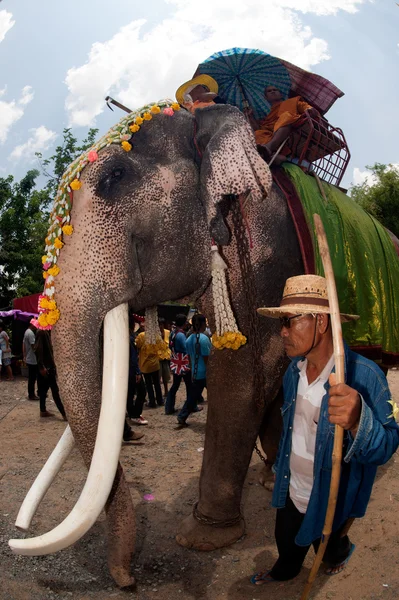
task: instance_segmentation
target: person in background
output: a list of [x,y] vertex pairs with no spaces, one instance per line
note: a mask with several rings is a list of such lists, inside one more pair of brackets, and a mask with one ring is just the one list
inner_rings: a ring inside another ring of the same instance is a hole
[[189,397],[191,384],[191,378],[189,357],[186,348],[186,340],[185,329],[187,322],[187,317],[183,314],[177,314],[175,321],[175,328],[170,332],[169,341],[169,345],[171,352],[170,368],[173,375],[173,383],[168,393],[165,405],[165,414],[170,415],[176,413],[175,406],[176,394],[183,379],[186,387],[186,402]]
[[136,346],[139,352],[139,368],[144,377],[148,395],[150,408],[156,408],[156,405],[163,406],[164,404],[160,383],[159,374],[160,365],[159,361],[158,352],[153,346],[152,344],[147,344],[145,338],[145,330],[136,337]]
[[186,342],[186,348],[189,355],[192,379],[191,384],[190,393],[177,418],[179,425],[187,425],[186,420],[191,413],[200,411],[203,407],[198,407],[198,402],[201,402],[202,393],[206,384],[206,373],[208,358],[212,349],[212,345],[209,339],[205,334],[206,326],[206,317],[200,313],[193,316],[192,322],[193,332]]
[[[146,393],[146,388],[139,366],[137,349],[135,344],[134,327],[134,320],[131,318],[130,325],[130,340],[129,363],[129,377],[127,401],[127,413],[131,422],[137,425],[147,425],[148,421],[143,418],[142,414]],[[133,399],[136,394],[136,400]]]
[[4,322],[0,319],[0,348],[2,352],[2,370],[4,369],[7,374],[6,381],[13,381],[14,379],[11,366],[11,350],[8,333],[5,330]]
[[36,355],[38,372],[38,386],[40,405],[40,417],[46,418],[54,415],[46,409],[46,401],[48,390],[51,389],[53,399],[64,420],[67,421],[66,416],[62,401],[59,394],[59,390],[57,380],[56,366],[54,361],[53,350],[49,331],[38,329],[36,335],[36,340],[34,350]]
[[36,319],[31,319],[30,323],[24,335],[22,347],[23,353],[23,359],[28,369],[28,399],[34,401],[39,400],[39,397],[35,395],[35,385],[37,381],[37,362],[34,350],[35,342],[35,335],[38,323]]
[[164,394],[165,402],[168,394],[168,385],[170,381],[171,377],[170,366],[169,364],[171,356],[171,352],[169,346],[169,341],[170,331],[165,328],[165,318],[159,318],[158,322],[160,327],[161,337],[164,342],[164,348],[158,351],[158,353],[160,364],[160,368],[159,375],[164,387]]

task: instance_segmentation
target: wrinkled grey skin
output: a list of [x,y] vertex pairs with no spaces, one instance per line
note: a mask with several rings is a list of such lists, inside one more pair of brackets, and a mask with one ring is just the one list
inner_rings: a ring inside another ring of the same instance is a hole
[[[101,151],[98,161],[86,167],[82,175],[83,188],[74,194],[72,217],[74,235],[66,240],[58,262],[62,272],[57,278],[56,295],[61,317],[52,334],[60,388],[70,426],[85,462],[89,466],[94,446],[101,401],[100,332],[104,317],[109,310],[127,300],[134,311],[166,301],[185,297],[200,298],[202,308],[212,322],[213,310],[210,290],[210,231],[218,243],[224,245],[223,252],[228,265],[232,304],[241,332],[248,333],[248,314],[256,309],[243,292],[235,239],[231,234],[231,215],[222,195],[245,192],[250,186],[258,188],[248,208],[248,220],[254,243],[251,258],[255,274],[258,306],[278,304],[286,278],[303,271],[294,229],[285,202],[275,188],[267,199],[261,199],[263,190],[251,148],[255,148],[253,138],[243,117],[237,110],[227,106],[214,106],[196,112],[196,117],[181,111],[172,116],[160,115],[134,135],[132,152],[127,153],[116,145]],[[262,342],[267,404],[263,410],[256,407],[253,398],[252,361],[249,344],[238,351],[214,350],[209,361],[208,391],[209,405],[203,466],[200,480],[199,511],[211,519],[222,521],[239,515],[242,488],[255,440],[280,385],[283,352],[276,321],[258,318],[258,326]],[[110,572],[117,584],[123,588],[135,583],[130,571],[135,535],[134,512],[129,490],[120,465],[106,506]],[[243,532],[243,521],[233,527],[209,528],[189,515],[179,530],[178,541],[183,545],[203,549],[220,547],[236,540]],[[202,158],[200,162],[193,141],[195,132]]]

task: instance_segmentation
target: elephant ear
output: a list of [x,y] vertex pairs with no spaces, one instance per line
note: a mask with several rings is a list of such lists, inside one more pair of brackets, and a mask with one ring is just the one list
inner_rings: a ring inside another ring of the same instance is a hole
[[216,105],[196,110],[195,115],[197,127],[196,134],[196,144],[201,156],[201,169],[200,173],[201,195],[206,208],[208,224],[211,236],[218,245],[226,245],[229,241],[229,233],[221,214],[220,203],[229,196],[251,193],[252,201],[260,201],[268,195],[272,184],[272,176],[268,166],[258,153],[253,132],[242,113],[237,108],[227,105]]

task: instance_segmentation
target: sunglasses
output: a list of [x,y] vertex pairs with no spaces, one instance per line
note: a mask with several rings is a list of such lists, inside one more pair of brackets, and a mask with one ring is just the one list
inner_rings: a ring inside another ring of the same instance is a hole
[[314,317],[315,315],[311,313],[309,314],[303,314],[295,315],[291,317],[280,317],[279,319],[281,327],[284,327],[288,329],[291,327],[291,322],[293,319],[297,319],[304,316],[310,316]]

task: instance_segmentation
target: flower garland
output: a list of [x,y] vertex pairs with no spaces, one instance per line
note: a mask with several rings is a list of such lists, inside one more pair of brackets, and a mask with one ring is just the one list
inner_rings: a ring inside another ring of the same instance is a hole
[[128,153],[132,148],[131,137],[156,115],[161,113],[172,117],[175,111],[180,110],[180,105],[172,100],[163,100],[157,103],[147,105],[122,118],[117,125],[112,128],[91,148],[73,162],[65,172],[61,180],[50,216],[50,224],[45,243],[45,253],[42,258],[43,268],[43,276],[45,280],[44,291],[39,298],[38,311],[39,309],[38,325],[39,329],[51,329],[59,319],[60,313],[55,300],[55,279],[61,271],[57,264],[60,251],[64,244],[64,236],[69,236],[73,234],[73,225],[71,225],[71,213],[73,202],[73,192],[79,190],[82,186],[80,179],[82,171],[88,164],[97,161],[100,150],[113,144],[119,144]]
[[212,253],[212,287],[216,326],[216,333],[212,337],[212,343],[216,349],[224,349],[224,348],[236,350],[246,343],[247,339],[243,334],[239,332],[235,318],[230,305],[225,273],[227,269],[227,266],[220,254],[216,245],[212,245],[211,249]]

